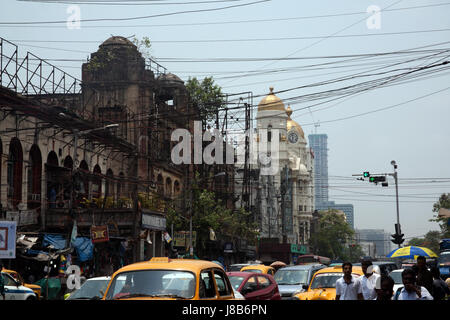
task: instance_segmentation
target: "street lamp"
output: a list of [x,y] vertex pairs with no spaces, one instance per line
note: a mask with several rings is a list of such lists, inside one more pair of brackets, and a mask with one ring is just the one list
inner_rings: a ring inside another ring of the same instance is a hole
[[[191,186],[190,197],[190,215],[189,222],[190,226],[189,235],[189,241],[190,255],[193,256],[192,236],[192,227],[193,207],[193,190]],[[202,182],[203,180],[210,179],[220,176],[225,176],[226,174],[226,172],[220,172],[214,175],[214,176],[201,179],[200,180],[199,182]]]

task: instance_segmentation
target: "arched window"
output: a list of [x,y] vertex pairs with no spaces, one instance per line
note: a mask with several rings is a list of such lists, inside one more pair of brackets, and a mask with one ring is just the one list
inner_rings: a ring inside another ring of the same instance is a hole
[[102,185],[101,169],[98,164],[94,166],[93,172],[94,176],[92,180],[92,197],[96,198],[100,198],[101,197]]
[[30,165],[28,168],[28,206],[30,209],[39,208],[41,205],[41,192],[42,170],[42,158],[40,149],[37,145],[33,145],[30,150],[29,155]]
[[47,160],[45,166],[46,171],[47,191],[47,202],[49,208],[57,208],[57,201],[59,197],[60,192],[62,188],[61,184],[58,180],[59,173],[58,169],[59,165],[58,158],[57,154],[52,150],[47,156]]
[[271,142],[272,138],[272,130],[271,132],[272,128],[272,125],[269,125],[268,128],[267,137],[267,141],[270,142]]
[[19,140],[15,137],[11,139],[9,148],[7,178],[7,196],[8,202],[12,204],[13,209],[17,209],[17,205],[21,202],[22,198],[22,185],[23,163],[23,153],[21,144]]
[[180,184],[178,180],[175,180],[174,185],[174,191],[175,195],[178,195],[180,192]]
[[110,169],[108,169],[106,173],[105,190],[105,197],[114,197],[114,175],[112,170]]
[[119,179],[117,185],[117,199],[121,199],[120,198],[125,196],[125,183],[124,178],[125,180],[124,174],[125,173],[121,172],[119,174]]
[[84,160],[82,160],[79,167],[81,174],[84,186],[84,194],[81,196],[87,198],[89,194],[89,178],[88,180],[89,174],[89,168],[87,162]]
[[69,169],[73,169],[73,161],[71,157],[71,155],[70,157],[69,155],[65,157],[63,165],[64,167]]
[[169,177],[167,178],[166,179],[165,192],[168,197],[172,196],[172,181],[170,177]]
[[157,192],[162,195],[163,193],[164,195],[164,185],[163,178],[161,174],[160,173],[157,177]]

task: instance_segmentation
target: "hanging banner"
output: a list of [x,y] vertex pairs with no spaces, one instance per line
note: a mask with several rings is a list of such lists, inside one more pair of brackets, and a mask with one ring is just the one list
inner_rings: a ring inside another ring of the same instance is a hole
[[102,226],[91,226],[91,237],[92,243],[96,243],[105,242],[109,241],[108,226],[106,225]]
[[169,243],[173,240],[172,239],[168,233],[169,232],[164,232],[163,235],[164,240],[168,243]]
[[17,222],[13,221],[0,221],[0,259],[16,259],[16,234]]

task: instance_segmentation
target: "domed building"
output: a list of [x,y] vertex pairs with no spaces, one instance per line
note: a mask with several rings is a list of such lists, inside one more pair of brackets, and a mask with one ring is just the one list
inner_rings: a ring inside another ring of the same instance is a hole
[[295,256],[307,253],[310,236],[310,228],[314,203],[313,154],[307,144],[304,132],[300,124],[292,119],[293,110],[290,106],[286,107],[282,100],[274,94],[274,90],[272,86],[269,93],[258,103],[255,145],[253,151],[256,155],[256,166],[259,172],[259,184],[255,195],[256,199],[257,212],[259,216],[261,244],[269,242],[272,245],[260,247],[260,261],[278,260],[279,254],[286,247],[301,248],[303,249],[291,251],[289,257],[290,262],[295,261]]

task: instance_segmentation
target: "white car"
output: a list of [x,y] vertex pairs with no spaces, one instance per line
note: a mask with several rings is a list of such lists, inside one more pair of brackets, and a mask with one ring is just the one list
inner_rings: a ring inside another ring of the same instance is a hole
[[394,296],[395,294],[399,288],[404,286],[402,280],[402,272],[405,270],[403,269],[398,269],[390,272],[389,276],[394,280],[394,288],[393,286]]
[[5,300],[37,300],[36,294],[33,291],[33,290],[21,285],[12,278],[9,274],[1,272],[1,276],[2,276],[4,280],[5,296]]
[[104,276],[102,277],[96,277],[88,279],[82,284],[80,288],[70,293],[65,294],[64,299],[67,300],[78,300],[101,299],[103,296],[105,291],[110,280],[110,276]]

